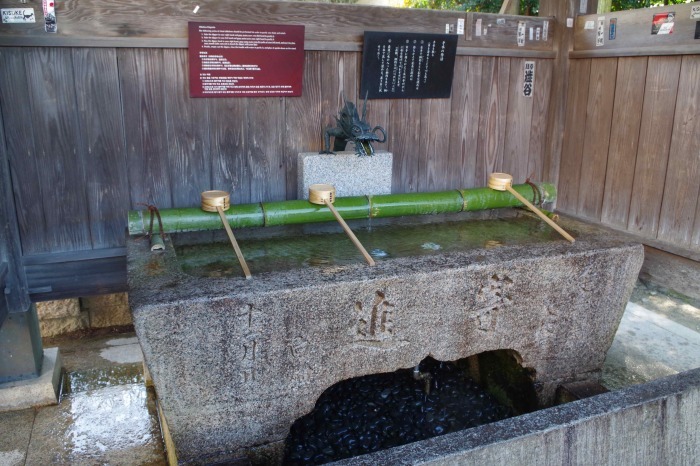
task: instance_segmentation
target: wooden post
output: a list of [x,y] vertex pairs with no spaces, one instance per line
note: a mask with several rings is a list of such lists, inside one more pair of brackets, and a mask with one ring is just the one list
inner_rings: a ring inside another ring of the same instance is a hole
[[520,14],[520,0],[503,0],[503,2],[499,14],[516,15]]
[[566,19],[575,17],[579,4],[579,0],[541,0],[539,11],[540,16],[553,16],[556,23],[554,39],[554,49],[557,54],[552,72],[552,81],[548,112],[547,132],[549,144],[545,148],[543,179],[547,179],[556,185],[558,181],[566,118],[567,102],[567,89],[569,82],[569,69],[570,65],[569,54],[573,47],[574,28],[567,28]]
[[611,11],[612,4],[612,0],[600,0],[598,1],[597,12],[598,14],[602,14],[607,13]]
[[[9,157],[4,143],[0,143],[0,271],[4,270],[4,274],[0,272],[1,283],[5,282],[0,288],[4,292],[0,299],[6,302],[10,312],[17,312],[26,310],[30,305],[26,276],[22,262],[21,243],[17,217],[15,211],[14,197],[11,183]],[[0,112],[0,141],[5,141],[3,116]],[[0,327],[5,316],[0,309]]]

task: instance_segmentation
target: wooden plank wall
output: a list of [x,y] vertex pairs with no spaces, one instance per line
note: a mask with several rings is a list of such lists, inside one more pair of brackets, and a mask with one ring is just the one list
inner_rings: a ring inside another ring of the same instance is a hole
[[[151,48],[66,48],[0,47],[0,98],[24,255],[119,248],[124,246],[126,211],[150,202],[161,208],[198,205],[200,192],[211,188],[232,191],[232,202],[242,203],[288,199],[296,196],[296,154],[321,149],[323,127],[331,123],[342,103],[342,94],[354,100],[358,94],[361,53],[337,51],[306,51],[303,97],[252,99],[192,99],[188,98],[186,49]],[[488,173],[507,169],[518,182],[542,177],[552,60],[536,58],[536,94],[530,99],[522,97],[523,57],[458,56],[452,98],[435,100],[374,100],[369,102],[369,122],[387,127],[389,143],[377,147],[394,152],[394,192],[428,191],[485,185]]]
[[672,56],[585,58],[572,60],[565,132],[560,175],[558,208],[565,212],[636,234],[644,238],[695,251],[700,247],[700,105],[700,55],[678,55]]
[[[197,205],[200,191],[215,188],[231,191],[235,203],[294,198],[296,194],[296,153],[321,149],[321,129],[333,123],[344,93],[350,100],[357,100],[364,30],[439,33],[455,30],[463,20],[466,31],[458,36],[458,59],[452,99],[377,101],[370,102],[370,123],[385,125],[391,138],[382,148],[395,152],[394,191],[421,191],[484,185],[488,171],[509,168],[519,180],[541,177],[552,75],[553,44],[561,26],[551,17],[525,17],[352,5],[245,0],[202,0],[193,5],[162,0],[64,1],[57,3],[58,34],[45,34],[41,20],[33,24],[0,24],[0,102],[6,139],[0,140],[10,161],[13,194],[22,242],[22,259],[35,300],[81,293],[123,290],[124,227],[126,211],[147,202],[161,207]],[[187,22],[214,21],[304,25],[306,55],[303,97],[259,99],[190,99],[187,87]],[[533,100],[520,97],[523,58],[536,60],[538,89]],[[549,28],[549,36],[517,46],[516,31],[520,21],[533,30]],[[477,36],[476,20],[488,27],[488,35]],[[0,7],[16,7],[16,0],[0,0]]]

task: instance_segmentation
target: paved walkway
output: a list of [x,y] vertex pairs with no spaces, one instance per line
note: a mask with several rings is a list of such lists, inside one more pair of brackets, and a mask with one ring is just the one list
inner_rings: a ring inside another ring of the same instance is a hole
[[684,297],[670,295],[653,287],[649,288],[638,282],[621,322],[612,345],[607,355],[603,371],[602,383],[611,390],[630,385],[642,383],[662,377],[700,367],[700,306]]
[[97,338],[58,340],[65,373],[60,405],[0,414],[0,466],[30,465],[43,466],[55,464],[68,465],[167,465],[158,424],[153,392],[145,387],[142,374],[142,355],[134,333]]
[[[153,392],[144,387],[140,349],[133,333],[116,336],[58,340],[66,375],[64,379],[64,391],[59,405],[0,414],[0,466],[68,464],[73,465],[167,465],[158,424]],[[700,366],[700,306],[680,297],[673,297],[639,283],[636,287],[606,360],[602,383],[611,389],[644,382]]]

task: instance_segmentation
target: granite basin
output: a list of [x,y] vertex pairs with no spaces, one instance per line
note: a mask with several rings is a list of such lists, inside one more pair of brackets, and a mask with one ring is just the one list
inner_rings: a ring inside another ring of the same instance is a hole
[[[245,457],[255,462],[276,462],[293,421],[310,411],[323,391],[337,382],[354,377],[412,367],[428,356],[441,361],[452,361],[487,351],[507,349],[517,352],[522,366],[531,370],[540,405],[549,406],[560,383],[597,379],[643,260],[643,247],[627,237],[570,219],[562,219],[559,223],[577,239],[572,245],[532,216],[513,209],[471,215],[467,213],[358,222],[350,224],[378,263],[368,267],[335,223],[291,228],[236,231],[243,253],[248,257],[253,278],[247,281],[236,267],[230,248],[217,234],[186,234],[166,238],[166,251],[153,254],[144,239],[131,237],[127,240],[129,297],[135,327],[180,464],[207,464]],[[193,245],[222,240],[219,252]],[[223,266],[210,267],[211,260],[223,262]]]

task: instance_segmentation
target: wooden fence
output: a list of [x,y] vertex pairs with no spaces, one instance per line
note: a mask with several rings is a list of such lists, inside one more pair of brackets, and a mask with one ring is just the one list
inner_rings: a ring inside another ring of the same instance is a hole
[[[358,99],[361,64],[361,29],[393,29],[386,18],[375,19],[372,6],[341,10],[339,5],[314,6],[352,12],[360,18],[336,18],[340,40],[326,40],[317,22],[308,23],[302,98],[189,99],[186,44],[179,29],[188,18],[169,19],[154,32],[145,18],[136,18],[128,38],[120,37],[118,27],[109,27],[88,46],[99,31],[89,9],[100,9],[99,2],[84,5],[80,15],[66,2],[67,13],[57,19],[74,35],[56,37],[53,46],[36,46],[49,39],[34,27],[23,36],[0,29],[0,102],[25,266],[35,299],[108,291],[124,286],[123,265],[126,212],[148,202],[161,208],[199,205],[199,192],[210,189],[230,190],[235,204],[296,198],[296,153],[321,150],[323,128],[333,123],[343,97]],[[552,39],[518,48],[514,37],[518,18],[505,17],[500,33],[494,16],[480,15],[485,24],[493,23],[490,43],[481,36],[472,38],[473,15],[399,10],[391,14],[412,16],[411,32],[443,32],[447,22],[466,17],[467,33],[460,40],[451,99],[369,101],[368,121],[386,127],[389,143],[377,147],[394,152],[393,192],[428,191],[485,185],[488,173],[502,170],[512,173],[517,181],[542,178],[552,71]],[[304,12],[289,9],[286,2],[235,2],[260,22],[285,22],[281,9],[289,15],[288,22],[300,22]],[[536,61],[535,96],[522,97],[524,60]],[[170,8],[170,2],[155,1],[152,9]],[[525,20],[540,26],[544,19],[532,18]],[[274,13],[262,14],[275,4]],[[220,1],[209,4],[224,9]]]
[[[598,21],[598,15],[579,17],[576,48],[570,68],[565,136],[561,160],[558,207],[562,211],[630,232],[670,250],[685,249],[684,255],[696,258],[700,257],[700,114],[700,41],[693,38],[695,22],[689,19],[691,5],[676,5],[672,7],[607,15],[606,22],[616,16],[619,38],[610,41],[606,30],[604,46],[596,48],[591,31],[584,28],[585,21]],[[650,34],[652,15],[674,10],[676,14],[674,35],[658,36]]]
[[[43,34],[41,24],[24,26],[0,25],[0,119],[4,126],[1,155],[9,164],[23,262],[35,300],[125,289],[124,246],[126,211],[148,202],[163,208],[197,205],[200,191],[212,189],[230,190],[235,203],[290,199],[296,196],[296,154],[321,149],[323,128],[332,123],[344,96],[358,100],[363,30],[440,33],[464,20],[465,34],[459,37],[452,94],[450,99],[369,101],[369,122],[386,127],[390,140],[379,148],[394,152],[394,192],[427,191],[484,185],[490,171],[507,171],[519,182],[529,177],[559,183],[558,210],[638,235],[646,241],[697,260],[700,254],[700,40],[693,39],[689,5],[605,15],[603,45],[595,42],[600,15],[578,16],[575,28],[564,28],[565,18],[576,15],[578,1],[542,0],[541,10],[554,16],[537,18],[377,8],[368,6],[279,2],[202,0],[196,16],[188,4],[159,0],[67,1],[58,4],[59,35]],[[187,21],[233,21],[306,25],[303,96],[294,98],[190,99],[187,80]],[[514,35],[519,21],[525,21],[527,29],[550,25],[547,41],[528,41],[524,47],[517,47]],[[674,35],[649,35],[653,14],[672,10],[677,14]],[[535,93],[531,99],[521,96],[524,61],[536,62]],[[615,19],[617,37],[609,39],[611,19]],[[11,0],[0,0],[0,6],[15,5]]]

